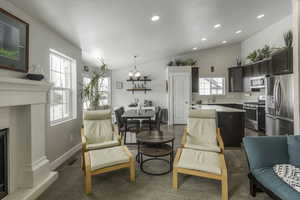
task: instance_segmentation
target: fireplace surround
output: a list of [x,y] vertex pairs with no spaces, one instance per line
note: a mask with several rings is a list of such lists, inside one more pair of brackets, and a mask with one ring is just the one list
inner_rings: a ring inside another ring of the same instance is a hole
[[0,129],[0,199],[3,199],[8,193],[8,173],[7,150],[7,139],[8,129]]
[[8,168],[7,172],[7,186],[8,194],[2,200],[30,200],[35,199],[44,191],[56,180],[58,176],[57,172],[51,171],[50,167],[50,163],[46,155],[46,133],[47,121],[46,117],[47,113],[47,95],[51,85],[48,83],[40,81],[34,81],[16,78],[10,78],[0,77],[0,128],[8,128],[9,132],[7,135],[7,164]]

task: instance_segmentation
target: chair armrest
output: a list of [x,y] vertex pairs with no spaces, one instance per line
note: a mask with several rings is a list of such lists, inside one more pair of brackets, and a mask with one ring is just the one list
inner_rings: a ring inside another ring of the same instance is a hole
[[220,128],[217,128],[217,135],[216,133],[217,137],[217,141],[222,153],[224,153],[224,144],[221,134]]
[[185,143],[186,145],[188,133],[187,128],[184,128],[184,132],[181,140],[181,147],[184,147]]
[[178,148],[177,153],[176,153],[173,165],[174,168],[176,168],[181,156],[182,150],[181,148]]
[[86,152],[87,151],[86,144],[87,146],[86,142],[87,144],[86,139],[86,138],[84,134],[84,128],[81,128],[81,138],[82,148],[82,152]]
[[120,145],[121,143],[121,136],[117,133],[119,132],[113,131],[113,139],[115,140],[116,139],[119,143]]

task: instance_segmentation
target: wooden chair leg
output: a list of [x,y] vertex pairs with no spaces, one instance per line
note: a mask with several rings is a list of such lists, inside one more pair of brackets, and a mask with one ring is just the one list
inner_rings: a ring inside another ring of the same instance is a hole
[[175,167],[173,170],[172,186],[174,189],[178,189],[178,173]]
[[135,182],[135,178],[136,174],[134,173],[136,173],[135,164],[135,159],[133,158],[131,158],[130,165],[130,180],[131,182]]
[[92,190],[92,179],[91,170],[90,161],[89,154],[87,151],[84,155],[85,159],[84,158],[85,162],[85,193],[87,194],[91,194]]
[[227,173],[223,174],[222,175],[222,180],[221,182],[222,186],[222,200],[228,200],[228,184]]

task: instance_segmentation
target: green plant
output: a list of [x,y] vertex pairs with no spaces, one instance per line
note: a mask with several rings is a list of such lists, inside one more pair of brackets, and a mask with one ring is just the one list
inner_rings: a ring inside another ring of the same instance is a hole
[[256,62],[257,60],[257,50],[254,51],[247,56],[247,59],[251,60],[252,62]]
[[284,40],[287,48],[288,46],[288,48],[292,47],[293,43],[293,34],[292,30],[287,31],[289,32],[284,33]]
[[84,102],[89,102],[89,109],[94,110],[95,110],[99,109],[100,105],[99,106],[101,98],[105,95],[105,92],[100,90],[103,86],[103,84],[104,78],[105,78],[108,71],[108,68],[107,63],[106,65],[102,59],[101,61],[102,65],[100,66],[100,70],[98,71],[93,72],[91,80],[88,84],[83,87],[81,94],[81,96]]
[[271,46],[265,45],[264,48],[255,50],[248,55],[247,59],[251,60],[253,62],[259,61],[270,57],[272,53],[272,49],[269,47]]
[[175,61],[171,61],[166,65],[171,66],[195,66],[197,62],[196,60],[189,58],[190,59],[183,60],[179,59],[175,59]]

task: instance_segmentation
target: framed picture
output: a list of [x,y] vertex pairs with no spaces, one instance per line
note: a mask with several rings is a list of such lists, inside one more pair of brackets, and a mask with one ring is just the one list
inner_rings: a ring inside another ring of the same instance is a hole
[[29,24],[20,19],[4,10],[4,9],[0,8],[0,68],[17,71],[28,73],[29,43]]
[[123,82],[119,81],[117,81],[116,84],[116,89],[122,89],[123,87]]

